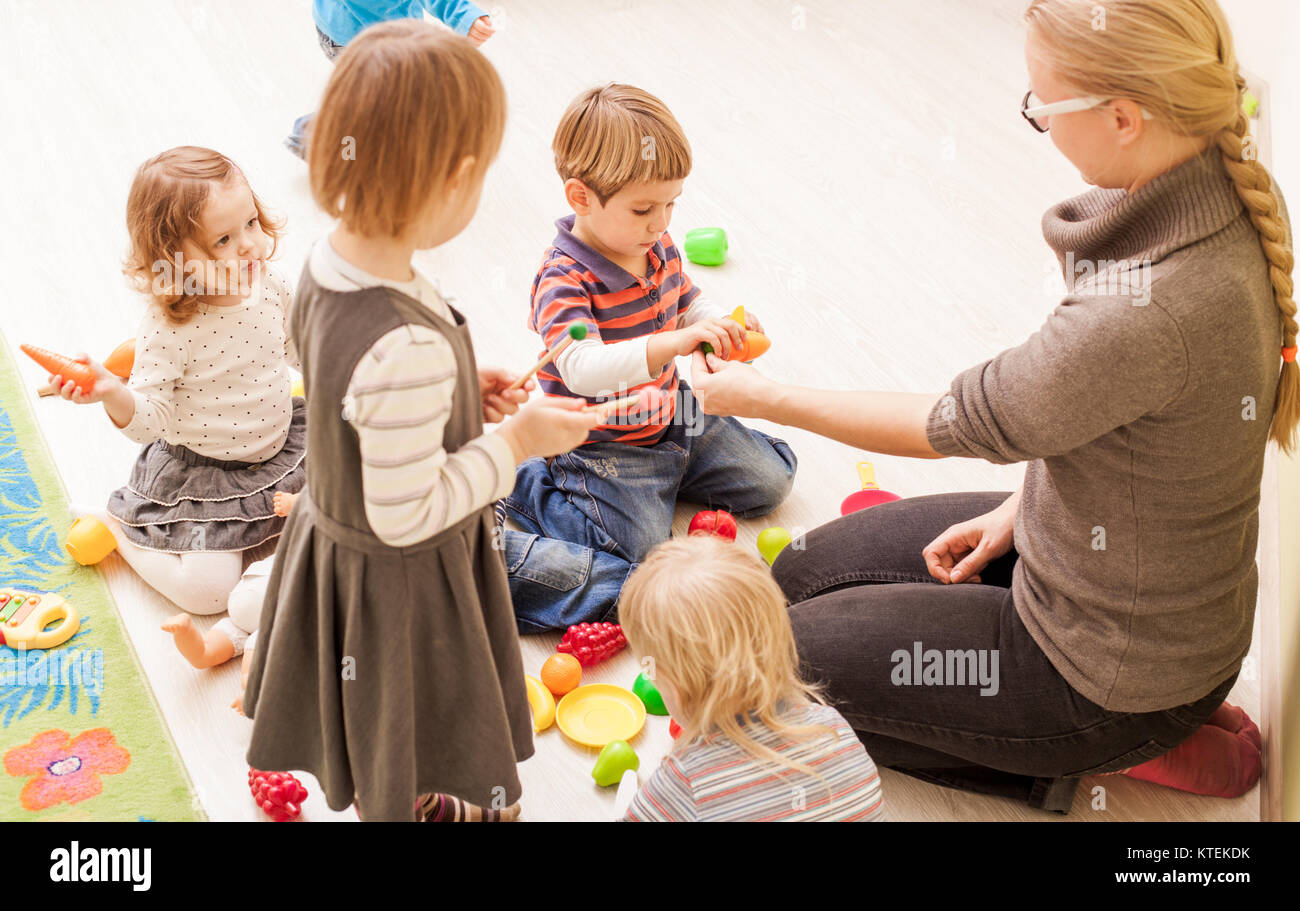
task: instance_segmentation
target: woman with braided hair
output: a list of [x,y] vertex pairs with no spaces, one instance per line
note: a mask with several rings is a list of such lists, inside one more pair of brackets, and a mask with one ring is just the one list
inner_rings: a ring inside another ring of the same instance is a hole
[[1252,788],[1261,773],[1259,731],[1243,711],[1224,702],[1249,650],[1257,590],[1258,503],[1265,451],[1270,441],[1291,452],[1300,418],[1291,232],[1281,194],[1257,159],[1242,106],[1244,87],[1226,20],[1213,0],[1033,0],[1026,13],[1029,84],[1021,112],[1097,188],[1052,207],[1043,218],[1043,235],[1062,264],[1068,294],[1029,340],[957,375],[947,393],[832,392],[783,386],[747,367],[696,354],[693,388],[705,412],[767,419],[805,428],[862,449],[921,458],[955,456],[1028,463],[1020,491],[947,494],[905,499],[845,516],[808,534],[802,549],[786,548],[772,568],[786,595],[805,673],[821,682],[878,763],[942,785],[1023,799],[1040,808],[1068,811],[1080,776],[1118,772],[1202,794],[1237,796]]

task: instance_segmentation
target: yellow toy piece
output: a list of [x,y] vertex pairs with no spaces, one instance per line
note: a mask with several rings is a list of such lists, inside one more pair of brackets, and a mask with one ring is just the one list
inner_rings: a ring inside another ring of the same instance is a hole
[[[41,593],[0,587],[0,643],[16,649],[48,649],[62,644],[72,637],[79,627],[80,619],[77,610],[63,597],[54,593]],[[57,620],[59,624],[50,630],[45,628]]]
[[530,675],[526,675],[527,696],[533,716],[534,730],[538,733],[548,728],[554,723],[556,710],[556,703],[553,695],[539,679]]
[[65,547],[73,558],[83,566],[95,565],[107,557],[116,547],[116,541],[111,532],[103,523],[91,516],[82,516],[73,523],[65,543]]

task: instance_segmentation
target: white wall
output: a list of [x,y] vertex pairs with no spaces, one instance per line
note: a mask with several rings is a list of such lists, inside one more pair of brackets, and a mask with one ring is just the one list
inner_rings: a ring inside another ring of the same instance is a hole
[[[1261,634],[1267,637],[1262,650],[1266,667],[1261,694],[1268,746],[1262,819],[1300,820],[1300,508],[1300,458],[1279,457],[1274,478],[1266,474],[1263,497],[1276,496],[1275,507],[1261,506],[1261,522],[1273,522],[1273,528],[1260,527],[1262,541],[1271,534],[1279,549],[1280,561],[1271,583],[1266,583],[1269,568],[1261,566],[1261,612],[1274,612],[1261,618]],[[1270,94],[1268,116],[1271,134],[1271,164],[1276,182],[1288,196],[1293,227],[1300,225],[1300,76],[1300,4],[1290,0],[1220,0],[1234,32],[1239,60],[1244,68],[1268,83]]]

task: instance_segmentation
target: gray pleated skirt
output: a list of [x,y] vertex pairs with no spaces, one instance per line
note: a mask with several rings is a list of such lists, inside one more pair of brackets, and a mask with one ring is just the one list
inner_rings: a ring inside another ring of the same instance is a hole
[[201,455],[188,448],[158,440],[142,448],[127,485],[112,493],[106,511],[120,522],[125,537],[142,548],[172,553],[245,551],[281,534],[286,520],[274,512],[275,492],[298,493],[305,485],[306,417],[305,401],[295,397],[289,435],[278,454],[260,463],[220,460]]

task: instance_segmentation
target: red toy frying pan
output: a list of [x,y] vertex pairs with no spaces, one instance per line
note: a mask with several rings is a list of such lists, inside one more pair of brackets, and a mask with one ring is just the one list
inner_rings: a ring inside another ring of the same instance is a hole
[[901,499],[898,495],[881,489],[877,486],[873,467],[870,462],[865,461],[858,463],[857,467],[860,480],[861,489],[854,492],[844,499],[841,506],[841,514],[845,515],[883,503]]

